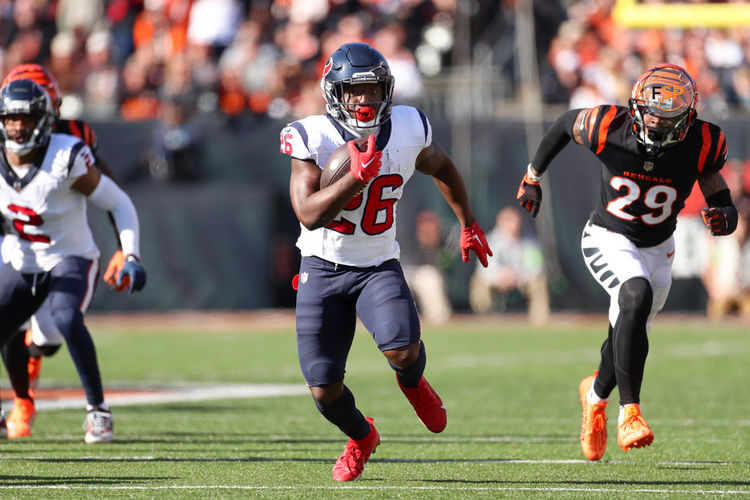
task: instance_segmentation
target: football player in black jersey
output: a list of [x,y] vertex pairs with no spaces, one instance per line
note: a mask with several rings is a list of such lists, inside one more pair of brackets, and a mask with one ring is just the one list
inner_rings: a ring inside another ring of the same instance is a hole
[[580,440],[583,453],[590,460],[599,460],[605,452],[607,438],[605,409],[611,392],[617,385],[619,392],[618,444],[624,451],[650,445],[655,437],[640,413],[640,393],[648,347],[647,335],[655,315],[664,306],[671,283],[671,268],[675,251],[673,235],[677,217],[696,180],[709,206],[703,212],[703,219],[713,235],[729,235],[736,229],[738,216],[730,191],[720,173],[727,156],[726,138],[719,126],[696,118],[698,92],[691,76],[681,66],[661,64],[643,73],[635,83],[628,106],[602,105],[587,109],[573,109],[562,114],[543,138],[519,187],[517,199],[535,217],[542,199],[540,180],[552,160],[571,139],[592,151],[598,158],[602,167],[599,201],[584,229],[582,237],[582,252],[588,270],[610,296],[608,337],[602,345],[599,369],[581,381],[579,389],[583,412]]
[[[49,304],[43,304],[31,320],[36,323],[33,336],[31,327],[14,335],[2,347],[2,353],[15,394],[13,409],[8,418],[8,437],[12,438],[29,436],[31,426],[35,417],[34,394],[40,373],[42,356],[50,356],[57,352],[64,339],[58,329],[49,313]],[[0,87],[17,80],[31,80],[44,89],[49,96],[55,117],[52,132],[72,135],[81,139],[93,152],[96,166],[102,173],[117,182],[116,178],[107,164],[97,152],[98,143],[96,134],[90,124],[81,120],[61,119],[59,115],[62,101],[60,89],[55,79],[43,66],[36,64],[22,64],[15,67],[5,76]],[[111,259],[103,278],[111,287],[119,292],[128,288],[122,284],[118,287],[115,283],[116,278],[125,263],[125,258],[121,250],[117,250]],[[114,233],[119,248],[120,243],[113,217],[110,212],[109,217],[115,227]]]

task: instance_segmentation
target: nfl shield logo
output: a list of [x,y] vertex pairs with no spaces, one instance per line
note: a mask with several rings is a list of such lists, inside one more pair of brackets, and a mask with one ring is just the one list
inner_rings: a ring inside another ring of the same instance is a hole
[[300,282],[303,284],[307,282],[308,278],[308,273],[306,272],[302,272],[300,275]]

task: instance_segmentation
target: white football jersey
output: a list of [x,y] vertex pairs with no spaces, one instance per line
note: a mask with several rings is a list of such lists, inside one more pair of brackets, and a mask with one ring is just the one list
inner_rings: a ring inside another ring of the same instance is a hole
[[[378,175],[367,184],[362,194],[357,196],[325,227],[311,231],[300,224],[301,232],[296,244],[303,256],[316,256],[331,262],[350,266],[365,267],[378,265],[387,260],[400,258],[400,251],[396,236],[396,216],[398,201],[402,196],[404,186],[414,173],[416,159],[422,149],[430,145],[432,140],[431,126],[425,115],[415,108],[407,106],[394,106],[388,121],[380,127],[377,136],[378,150],[382,151],[381,167]],[[322,169],[331,153],[353,137],[328,115],[314,115],[287,125],[281,133],[281,151],[295,158],[314,161]]]
[[44,158],[38,158],[27,175],[20,180],[0,154],[0,168],[0,211],[11,232],[3,246],[3,260],[8,260],[16,270],[27,273],[49,271],[66,257],[73,256],[95,259],[100,256],[88,224],[85,195],[70,189],[71,185],[81,176],[85,174],[94,162],[91,150],[76,137],[63,134],[51,134]]

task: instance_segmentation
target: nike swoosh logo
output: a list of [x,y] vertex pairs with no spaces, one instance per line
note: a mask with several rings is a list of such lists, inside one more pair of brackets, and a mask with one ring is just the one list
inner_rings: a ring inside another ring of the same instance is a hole
[[476,235],[474,235],[474,239],[476,239],[480,245],[481,247],[482,243],[482,242],[480,238]]
[[674,255],[675,251],[671,251],[673,252],[668,252],[667,254],[667,258],[671,258]]
[[361,162],[362,168],[366,168],[372,163],[375,158],[373,156],[367,163],[363,162]]
[[444,405],[440,405],[439,408],[441,409],[445,409],[445,406]]

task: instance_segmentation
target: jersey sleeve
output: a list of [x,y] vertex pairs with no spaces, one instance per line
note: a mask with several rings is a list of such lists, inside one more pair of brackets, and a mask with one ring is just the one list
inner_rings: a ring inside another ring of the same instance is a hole
[[701,143],[697,166],[700,173],[710,173],[717,172],[722,169],[726,161],[728,148],[726,138],[720,127],[714,124],[707,122],[699,122],[699,132]]
[[82,142],[77,142],[70,150],[70,155],[68,165],[68,179],[73,181],[86,174],[95,163],[93,153],[89,147]]
[[611,105],[599,105],[586,110],[581,126],[580,133],[584,146],[596,154],[601,153],[605,147],[610,128],[617,115],[622,113],[617,106]]
[[432,129],[431,124],[425,114],[421,110],[417,110],[421,123],[424,133],[425,141],[423,147],[427,147],[431,145],[432,141]]
[[297,159],[304,160],[314,159],[312,154],[309,149],[308,142],[308,135],[304,126],[299,122],[294,122],[289,124],[281,131],[280,138],[280,152]]

